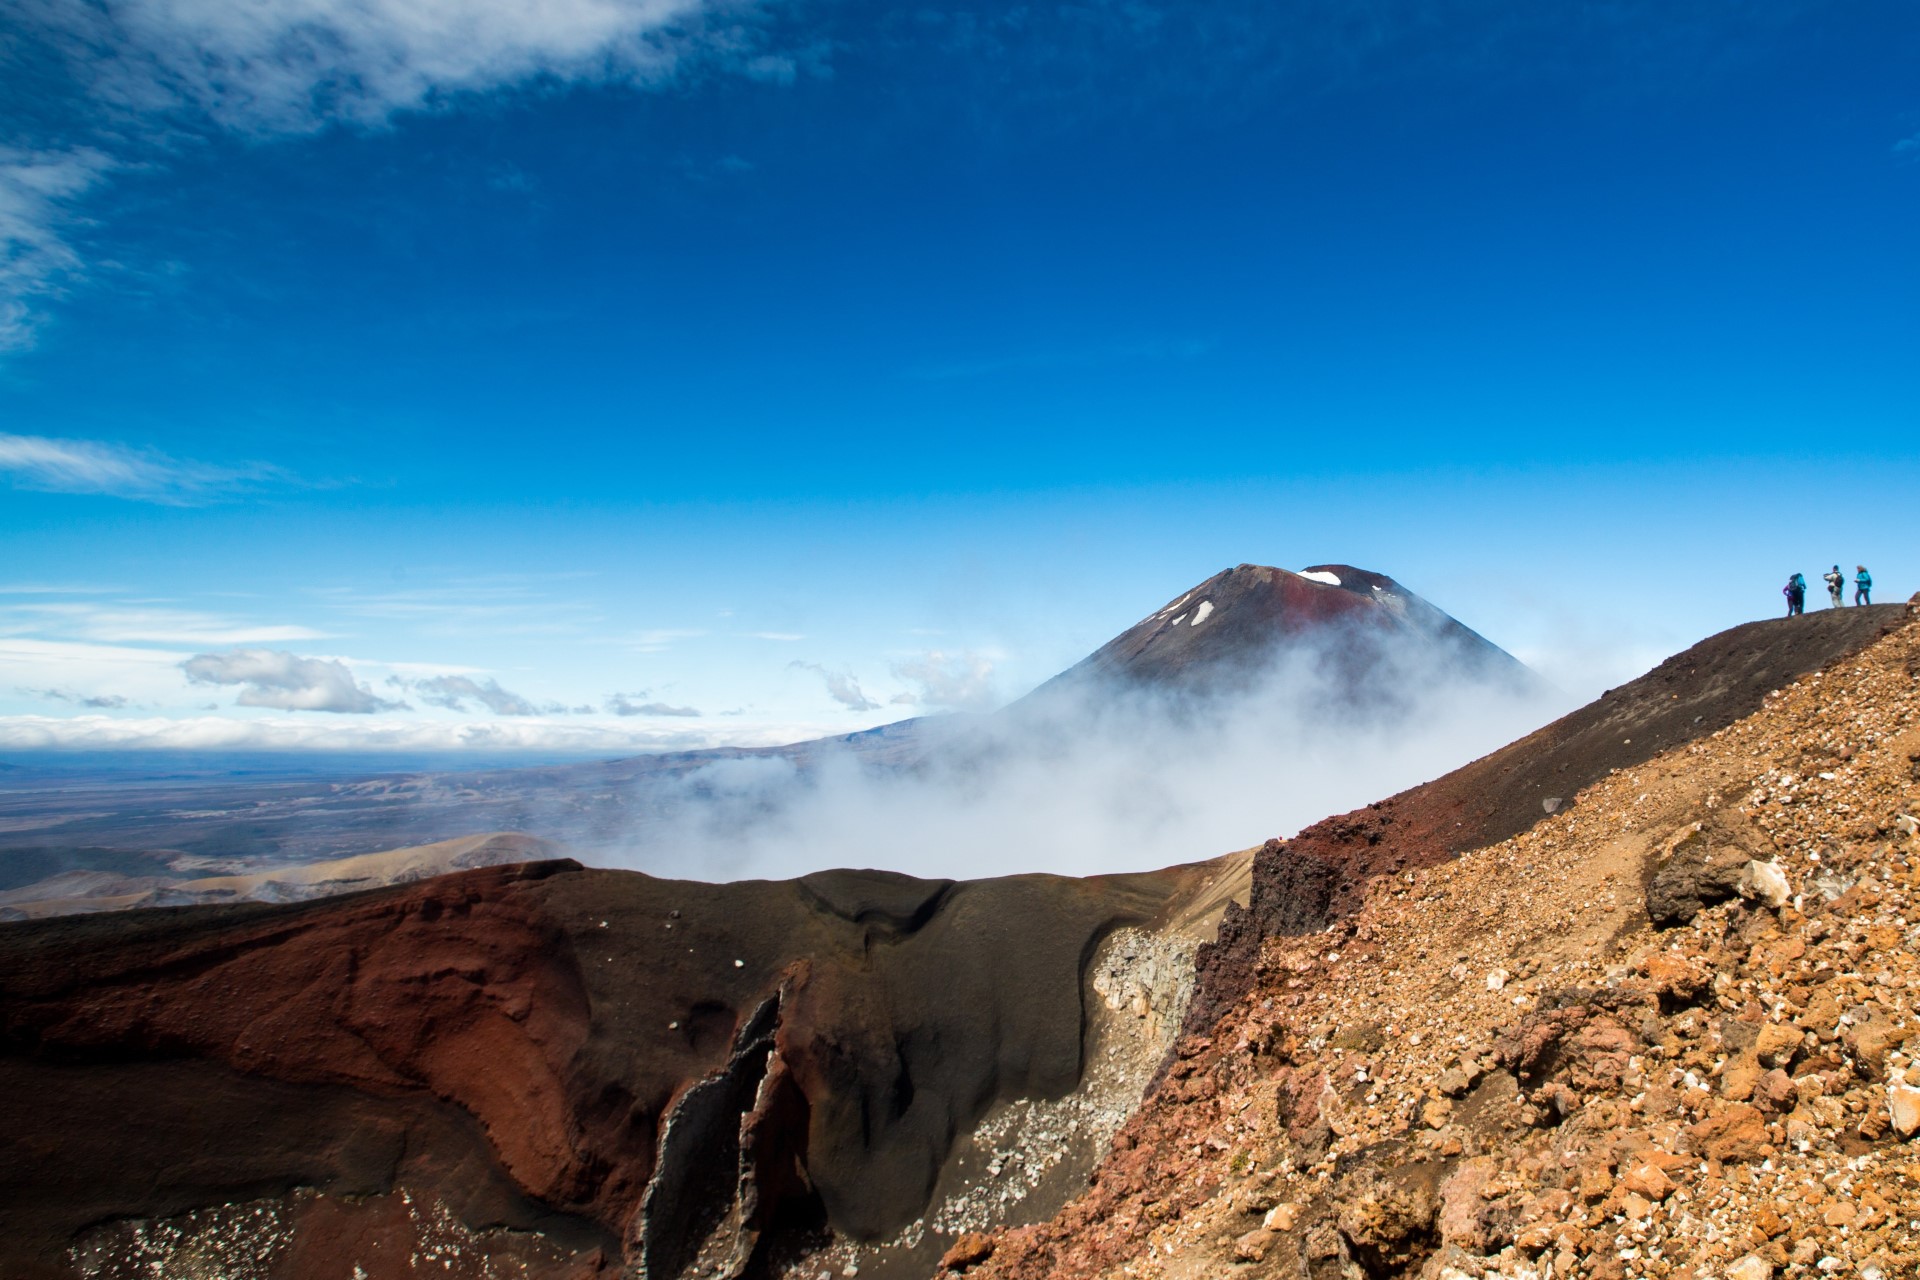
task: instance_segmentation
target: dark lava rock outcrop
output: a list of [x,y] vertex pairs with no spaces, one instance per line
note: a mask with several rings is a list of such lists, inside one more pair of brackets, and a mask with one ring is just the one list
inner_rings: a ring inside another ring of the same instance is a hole
[[260,1275],[316,1275],[329,1257],[373,1280],[415,1273],[410,1257],[444,1255],[475,1276],[502,1259],[550,1275],[643,1265],[645,1275],[754,1274],[832,1233],[857,1239],[898,1231],[922,1213],[955,1140],[1002,1100],[1068,1094],[1082,1077],[1087,963],[1108,932],[1168,917],[1214,880],[1207,866],[1085,880],[1036,875],[975,882],[927,882],[879,872],[831,872],[789,882],[685,883],[555,861],[484,869],[297,906],[196,907],[78,916],[0,926],[0,1274],[108,1276],[152,1244],[159,1227],[108,1239],[104,1223],[198,1212],[196,1230],[246,1232],[234,1206],[254,1205],[260,1254],[282,1260]]

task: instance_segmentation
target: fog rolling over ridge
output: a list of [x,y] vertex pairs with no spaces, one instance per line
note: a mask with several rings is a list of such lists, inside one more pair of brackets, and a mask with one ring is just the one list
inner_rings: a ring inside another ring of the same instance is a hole
[[1185,593],[1034,693],[993,715],[934,717],[851,738],[841,750],[718,758],[672,780],[647,806],[658,818],[631,829],[631,838],[577,850],[592,862],[698,879],[782,878],[834,866],[875,867],[932,877],[966,878],[1031,871],[1078,874],[1148,869],[1240,849],[1429,779],[1517,738],[1566,709],[1563,699],[1518,662],[1392,580],[1340,565],[1303,573],[1242,564]]
[[401,773],[231,773],[218,764],[137,775],[23,771],[0,791],[0,844],[11,869],[0,875],[0,910],[38,914],[255,896],[323,896],[430,873],[433,853],[493,832],[536,837],[457,845],[469,861],[522,860],[545,848],[595,864],[684,879],[784,878],[833,867],[868,867],[950,879],[1035,871],[1080,874],[1152,869],[1245,848],[1447,772],[1565,711],[1562,699],[1515,659],[1389,578],[1338,565],[1291,571],[1242,564],[1182,593],[1037,690],[991,714],[933,716],[780,747],[721,748],[532,767]]

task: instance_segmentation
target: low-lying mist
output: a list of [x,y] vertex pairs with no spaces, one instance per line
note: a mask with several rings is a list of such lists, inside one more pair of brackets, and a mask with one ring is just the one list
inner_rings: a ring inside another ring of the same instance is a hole
[[1060,680],[994,715],[932,717],[888,739],[800,757],[762,756],[714,761],[668,784],[631,810],[651,814],[625,838],[577,849],[585,860],[673,877],[718,880],[790,877],[829,867],[879,868],[929,877],[969,878],[1035,871],[1080,875],[1147,869],[1203,859],[1260,843],[1443,774],[1520,736],[1565,710],[1565,699],[1536,680],[1449,660],[1421,641],[1367,639],[1362,656],[1336,637],[1257,672],[1195,692]]

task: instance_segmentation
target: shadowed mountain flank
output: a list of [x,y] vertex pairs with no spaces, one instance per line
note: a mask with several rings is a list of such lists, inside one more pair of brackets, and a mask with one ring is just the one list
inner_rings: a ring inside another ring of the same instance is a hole
[[[69,1248],[105,1223],[259,1202],[276,1218],[275,1249],[310,1257],[327,1230],[395,1243],[401,1191],[444,1209],[447,1230],[544,1275],[554,1266],[647,1264],[646,1275],[752,1274],[826,1230],[853,1240],[901,1231],[924,1210],[956,1140],[997,1103],[1070,1094],[1083,1075],[1086,967],[1104,936],[1221,906],[1216,869],[1203,865],[1147,875],[933,882],[868,871],[717,885],[582,868],[566,861],[487,868],[318,902],[106,913],[0,926],[0,1272],[53,1276],[77,1275]],[[401,1275],[378,1249],[354,1260],[372,1280]]]
[[1676,745],[1711,734],[1760,708],[1767,696],[1798,677],[1828,666],[1896,629],[1906,616],[1901,605],[1830,610],[1738,626],[1707,639],[1575,712],[1436,780],[1310,826],[1288,841],[1270,841],[1256,854],[1248,907],[1227,909],[1217,942],[1201,948],[1199,988],[1187,1014],[1189,1030],[1205,1029],[1248,988],[1262,936],[1316,930],[1353,907],[1369,876],[1423,866],[1514,836],[1565,805],[1581,790],[1614,770],[1632,767]]

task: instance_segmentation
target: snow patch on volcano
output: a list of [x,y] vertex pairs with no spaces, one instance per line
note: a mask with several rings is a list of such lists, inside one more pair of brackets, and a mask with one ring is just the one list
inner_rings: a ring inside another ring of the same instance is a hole
[[1335,574],[1329,571],[1322,570],[1318,571],[1305,571],[1298,574],[1298,576],[1314,581],[1337,587],[1341,585],[1341,579]]

